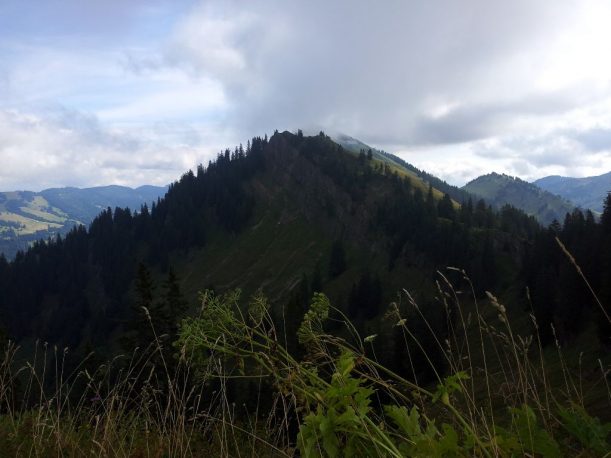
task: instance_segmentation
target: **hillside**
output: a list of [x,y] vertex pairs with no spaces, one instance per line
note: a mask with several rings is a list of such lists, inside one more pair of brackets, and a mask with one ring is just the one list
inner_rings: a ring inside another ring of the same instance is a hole
[[[511,457],[540,446],[519,444],[531,430],[513,423],[532,425],[544,415],[543,395],[570,407],[573,398],[606,420],[606,388],[597,372],[608,367],[608,327],[576,272],[556,244],[556,236],[565,241],[605,302],[611,293],[600,286],[608,274],[601,246],[611,246],[611,215],[603,215],[600,223],[576,210],[561,225],[543,229],[533,218],[510,206],[495,211],[482,201],[456,206],[449,195],[384,165],[374,157],[351,153],[322,133],[311,138],[286,132],[251,140],[245,149],[226,150],[207,166],[186,173],[170,186],[166,195],[138,214],[121,208],[103,210],[87,229],[81,226],[50,243],[36,243],[9,264],[0,257],[0,313],[6,333],[21,345],[10,357],[18,361],[45,357],[10,378],[5,403],[30,408],[30,390],[22,403],[12,401],[12,393],[31,383],[73,408],[74,420],[65,428],[61,417],[54,427],[64,435],[56,447],[83,450],[82,444],[99,444],[95,427],[83,432],[81,426],[103,421],[125,438],[148,442],[180,439],[182,450],[212,450],[211,432],[222,439],[226,431],[246,431],[247,440],[236,437],[235,452],[255,449],[255,435],[284,456],[292,456],[299,436],[315,444],[321,424],[342,415],[351,429],[334,425],[341,442],[378,424],[385,444],[399,441],[402,452],[391,456],[444,456],[448,442],[459,457],[472,455],[475,427],[484,451],[489,448],[489,418],[508,427],[501,442]],[[29,437],[28,422],[16,416],[17,433],[0,432],[0,446],[14,451]],[[537,432],[553,452],[560,447],[546,431],[567,437],[556,423]],[[35,411],[38,426],[54,416],[58,403],[45,401],[43,409]],[[563,375],[585,372],[574,393],[565,393]],[[104,443],[107,450],[124,440],[109,434]],[[443,434],[433,427],[438,419],[451,423],[461,438],[444,422]],[[369,437],[365,437],[366,456],[376,456]],[[464,420],[485,404],[481,419]],[[574,439],[563,440],[562,447],[575,451]],[[228,455],[224,439],[216,456]],[[606,447],[601,441],[578,448]],[[232,413],[238,405],[246,421]],[[566,349],[559,357],[553,342]],[[593,429],[599,424],[581,414]],[[165,442],[155,450],[172,448]]]
[[247,296],[262,287],[275,305],[290,304],[296,320],[312,291],[324,290],[351,317],[372,325],[383,311],[382,307],[402,288],[408,288],[422,300],[433,291],[435,270],[451,264],[466,268],[479,290],[493,288],[499,279],[497,270],[503,268],[508,282],[517,271],[521,258],[520,239],[532,236],[535,226],[525,215],[505,213],[505,219],[513,224],[502,223],[485,207],[457,209],[449,197],[434,188],[424,187],[386,167],[348,152],[325,136],[305,137],[284,132],[275,134],[270,140],[254,138],[248,150],[225,151],[210,167],[185,174],[149,212],[136,215],[122,210],[106,211],[94,219],[89,230],[72,230],[60,244],[39,244],[9,266],[11,282],[0,287],[6,293],[0,300],[10,333],[19,339],[37,336],[75,346],[87,340],[96,346],[107,342],[109,334],[122,331],[117,325],[129,318],[134,300],[133,286],[139,262],[147,265],[160,285],[170,266],[177,272],[184,295],[191,304],[197,303],[197,292],[211,286],[220,291],[240,287]]
[[88,225],[103,209],[117,207],[138,210],[143,203],[149,204],[165,194],[167,187],[144,186],[134,189],[122,186],[106,186],[80,189],[72,187],[47,189],[37,193],[28,191],[0,192],[0,253],[12,259],[18,250],[23,250],[36,240],[49,238],[59,234],[65,235],[75,225]]
[[425,171],[419,169],[395,155],[372,147],[353,137],[343,134],[339,134],[333,137],[333,140],[348,150],[356,154],[371,151],[373,159],[381,164],[385,164],[392,170],[396,170],[403,175],[408,177],[415,183],[422,187],[422,189],[427,189],[429,185],[441,193],[446,193],[457,203],[463,203],[474,197],[464,190],[455,186],[449,184],[437,177]]
[[548,176],[535,181],[534,184],[543,189],[569,200],[579,207],[600,213],[604,210],[602,205],[607,193],[611,191],[611,172],[602,175],[590,177],[578,178],[555,176]]
[[522,210],[526,213],[535,217],[542,225],[548,225],[555,220],[562,222],[566,214],[573,210],[574,205],[560,197],[544,190],[534,185],[517,178],[502,174],[492,173],[477,178],[466,184],[463,189],[486,200],[490,204],[498,208],[508,204]]

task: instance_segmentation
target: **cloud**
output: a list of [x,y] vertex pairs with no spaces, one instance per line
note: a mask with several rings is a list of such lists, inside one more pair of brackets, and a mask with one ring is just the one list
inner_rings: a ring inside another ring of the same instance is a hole
[[[591,105],[610,98],[611,67],[599,64],[609,47],[606,26],[598,18],[610,12],[603,2],[496,2],[474,1],[459,3],[436,1],[423,3],[391,1],[378,9],[363,1],[290,3],[278,9],[275,1],[262,1],[254,5],[248,2],[208,2],[193,9],[176,27],[158,62],[186,70],[190,75],[217,79],[224,90],[228,116],[237,131],[253,133],[279,128],[313,127],[346,132],[383,148],[407,151],[406,158],[418,165],[428,163],[428,156],[458,157],[443,146],[448,145],[472,158],[471,171],[481,170],[482,142],[495,139],[497,145],[508,145],[497,154],[488,153],[487,165],[533,175],[539,170],[560,169],[574,174],[582,170],[581,164],[598,162],[594,157],[581,159],[589,150],[565,134],[569,122],[579,125]],[[453,160],[445,171],[436,163],[430,171],[446,177],[466,176]],[[573,69],[567,55],[580,67]],[[524,136],[523,145],[515,143]]]
[[[433,0],[426,2],[390,0],[381,5],[362,0],[287,2],[268,0],[109,1],[50,0],[26,11],[23,1],[7,0],[0,4],[0,108],[1,118],[0,161],[16,161],[9,166],[12,175],[3,172],[1,187],[50,182],[48,173],[55,163],[59,181],[89,183],[105,179],[139,184],[161,180],[158,171],[172,169],[175,173],[197,155],[205,156],[224,147],[273,130],[324,130],[347,133],[378,147],[401,154],[409,162],[456,183],[484,170],[531,176],[552,171],[575,175],[611,167],[608,157],[611,123],[611,32],[608,26],[611,5],[602,0],[556,2],[548,0],[502,2]],[[35,157],[35,167],[27,168],[21,157]],[[102,168],[97,175],[80,163]],[[175,163],[161,153],[168,150]]]
[[522,177],[523,179],[532,180],[548,175],[581,176],[589,176],[601,174],[606,170],[611,170],[611,153],[602,150],[594,151],[587,149],[577,138],[583,134],[574,130],[559,129],[528,136],[508,136],[488,141],[479,142],[469,145],[472,153],[483,162],[496,166],[495,170]]
[[[170,124],[147,131],[129,132],[108,129],[94,116],[65,109],[60,109],[40,115],[13,111],[0,111],[0,162],[4,165],[0,170],[0,189],[24,189],[36,190],[56,186],[87,186],[114,183],[134,186],[144,183],[163,185],[175,180],[188,169],[212,156],[216,151],[203,149],[199,141],[196,148],[189,141],[176,142],[177,137],[196,135],[197,128],[186,129],[183,125],[174,130]],[[202,129],[197,135],[206,135]]]
[[[511,121],[511,115],[520,114],[519,107],[529,112],[563,109],[551,97],[539,101],[530,81],[538,67],[539,51],[524,56],[524,46],[534,47],[561,34],[568,18],[542,2],[515,2],[497,3],[473,1],[459,4],[439,1],[425,3],[390,1],[381,8],[372,8],[368,1],[292,3],[277,9],[277,2],[256,2],[231,2],[227,8],[215,2],[207,2],[178,24],[164,53],[163,61],[220,81],[233,108],[234,121],[241,127],[261,130],[317,124],[375,139],[390,139],[407,144],[435,142],[457,142],[485,137]],[[448,104],[461,107],[449,116],[434,118],[428,114]]]
[[611,151],[611,127],[597,127],[579,132],[573,132],[574,138],[582,144],[587,150],[596,152],[607,151]]

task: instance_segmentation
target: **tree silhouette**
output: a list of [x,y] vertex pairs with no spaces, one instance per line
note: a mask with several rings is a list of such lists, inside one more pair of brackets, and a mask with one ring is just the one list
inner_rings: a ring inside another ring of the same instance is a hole
[[345,271],[346,267],[345,251],[343,243],[340,238],[333,243],[331,250],[331,253],[329,267],[329,274],[330,278],[335,278]]

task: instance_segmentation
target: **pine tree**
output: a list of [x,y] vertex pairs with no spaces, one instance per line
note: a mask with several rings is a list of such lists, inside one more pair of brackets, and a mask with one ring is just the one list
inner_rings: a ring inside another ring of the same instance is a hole
[[470,197],[467,201],[463,201],[460,210],[460,221],[468,227],[472,226],[473,214],[473,202]]
[[322,292],[322,288],[323,284],[320,263],[317,263],[313,273],[311,282],[310,286],[310,290],[312,294],[318,292]]
[[143,263],[139,263],[135,284],[136,300],[132,303],[131,314],[126,326],[127,330],[126,338],[124,342],[126,349],[131,351],[136,347],[145,348],[154,341],[154,335],[153,328],[157,328],[157,316],[154,304],[154,293],[155,287],[150,270]]
[[335,278],[345,271],[346,267],[345,251],[344,249],[343,242],[339,239],[333,243],[331,251],[330,261],[329,268],[329,272],[330,278]]
[[601,218],[601,223],[603,231],[606,235],[611,236],[611,192],[609,192],[606,197],[603,204],[603,212]]
[[449,194],[445,193],[442,199],[438,203],[438,216],[449,219],[454,221],[455,216],[455,212],[454,208],[453,203]]
[[358,157],[361,164],[365,162],[366,158],[366,157],[365,153],[363,149],[361,149]]
[[155,311],[159,313],[160,332],[169,335],[173,340],[178,330],[177,323],[183,316],[187,310],[188,305],[180,290],[178,279],[172,267],[169,267],[168,275],[163,285],[163,293],[161,306]]

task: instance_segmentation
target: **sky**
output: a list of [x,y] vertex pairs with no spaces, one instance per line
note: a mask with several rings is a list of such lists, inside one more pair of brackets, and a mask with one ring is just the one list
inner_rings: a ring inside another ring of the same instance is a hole
[[391,153],[458,186],[480,175],[494,171],[532,180],[546,175],[591,176],[611,171],[611,16],[611,2],[603,1],[385,0],[231,1],[159,0],[0,0],[0,191],[68,186],[167,184],[200,163],[206,163],[221,150],[277,130],[345,133]]

